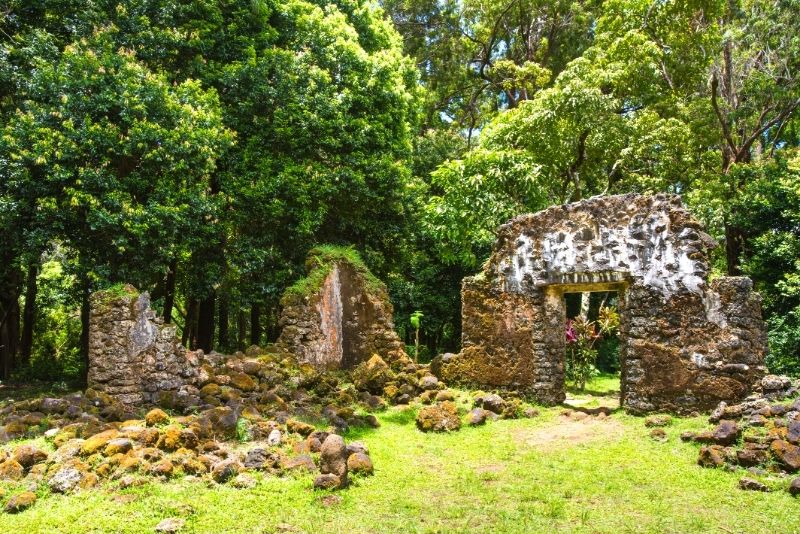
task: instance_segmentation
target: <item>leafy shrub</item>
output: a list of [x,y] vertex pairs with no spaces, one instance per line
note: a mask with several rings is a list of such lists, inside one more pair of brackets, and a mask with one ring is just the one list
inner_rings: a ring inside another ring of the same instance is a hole
[[773,373],[800,376],[800,306],[784,316],[775,315],[767,319],[768,330],[769,352],[766,361],[768,369]]
[[605,306],[600,309],[598,319],[594,321],[590,321],[581,317],[567,320],[565,333],[567,344],[566,365],[565,370],[567,379],[575,383],[579,390],[583,391],[588,380],[599,373],[596,366],[598,355],[598,349],[594,347],[599,340],[614,333],[619,328],[619,316],[615,308],[609,306]]

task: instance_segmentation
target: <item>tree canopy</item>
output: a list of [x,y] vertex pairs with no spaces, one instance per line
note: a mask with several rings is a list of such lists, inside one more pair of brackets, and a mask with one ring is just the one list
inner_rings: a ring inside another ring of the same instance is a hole
[[[421,311],[421,357],[459,348],[461,280],[486,260],[497,227],[515,215],[595,195],[633,191],[679,193],[725,247],[714,258],[717,272],[750,274],[764,296],[776,369],[799,370],[800,325],[797,297],[797,149],[800,142],[800,21],[797,0],[609,0],[599,1],[367,0],[144,0],[2,1],[0,7],[0,372],[36,374],[36,362],[54,352],[74,359],[85,342],[89,292],[124,281],[149,291],[166,321],[176,322],[187,346],[230,351],[276,339],[280,294],[301,276],[307,250],[324,243],[355,247],[391,291],[398,328],[409,344],[414,338],[410,315]],[[80,371],[78,360],[58,368]]]

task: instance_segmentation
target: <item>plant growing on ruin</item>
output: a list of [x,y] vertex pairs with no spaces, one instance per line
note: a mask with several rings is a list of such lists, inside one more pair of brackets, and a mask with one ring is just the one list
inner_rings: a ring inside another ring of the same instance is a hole
[[419,359],[419,333],[421,324],[421,320],[424,315],[421,311],[417,310],[411,314],[410,319],[411,326],[415,329],[415,362],[418,363]]
[[598,352],[595,346],[599,340],[616,332],[619,327],[619,315],[615,307],[601,306],[597,321],[590,321],[581,317],[567,320],[565,333],[567,345],[566,360],[566,377],[576,385],[580,391],[584,390],[588,379],[597,374],[596,363]]
[[252,423],[248,419],[244,418],[238,418],[236,426],[236,436],[237,440],[243,443],[253,440]]

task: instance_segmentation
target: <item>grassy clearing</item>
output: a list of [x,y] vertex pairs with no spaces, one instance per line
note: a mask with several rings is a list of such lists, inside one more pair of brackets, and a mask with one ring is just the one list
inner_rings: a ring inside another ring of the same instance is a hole
[[[642,419],[618,413],[605,421],[570,421],[559,415],[561,408],[550,408],[534,419],[501,421],[447,435],[422,434],[414,427],[414,411],[388,411],[380,416],[383,426],[377,430],[352,430],[347,440],[360,439],[368,444],[377,469],[375,477],[356,480],[349,490],[337,493],[333,503],[324,501],[330,494],[311,491],[311,476],[288,479],[261,478],[258,487],[247,491],[180,480],[165,484],[153,483],[119,492],[110,485],[70,496],[50,495],[24,513],[14,516],[0,513],[0,532],[149,532],[164,517],[177,516],[187,519],[185,532],[315,532],[706,532],[767,533],[800,531],[800,504],[783,490],[767,494],[741,491],[736,486],[743,472],[702,469],[695,464],[698,446],[679,441],[680,431],[704,427],[704,419],[677,419],[666,431],[670,439],[663,444],[652,441]],[[777,489],[784,489],[789,480],[766,480]]]

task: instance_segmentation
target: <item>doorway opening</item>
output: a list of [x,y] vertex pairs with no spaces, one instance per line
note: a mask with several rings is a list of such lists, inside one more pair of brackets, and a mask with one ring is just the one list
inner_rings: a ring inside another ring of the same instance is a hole
[[603,288],[603,290],[585,290],[581,287],[582,291],[567,290],[563,293],[565,316],[565,382],[567,397],[565,403],[576,407],[593,408],[604,406],[614,410],[619,406],[621,391],[620,325],[621,291],[615,288]]

